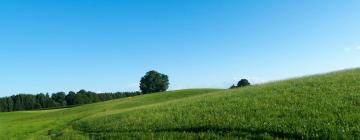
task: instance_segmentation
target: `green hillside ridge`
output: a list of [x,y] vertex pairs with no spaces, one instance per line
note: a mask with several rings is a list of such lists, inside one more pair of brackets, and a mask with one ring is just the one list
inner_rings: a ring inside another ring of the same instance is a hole
[[131,98],[121,99],[69,108],[54,110],[20,112],[0,113],[0,139],[119,139],[205,139],[254,139],[258,138],[267,139],[285,138],[290,139],[352,139],[360,137],[360,69],[349,70],[268,83],[242,88],[229,90],[213,89],[194,89],[174,91],[139,96]]

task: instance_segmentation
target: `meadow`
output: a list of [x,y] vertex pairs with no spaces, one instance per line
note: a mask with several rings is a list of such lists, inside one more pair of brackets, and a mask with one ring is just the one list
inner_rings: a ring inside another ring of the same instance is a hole
[[220,89],[190,89],[151,94],[85,105],[72,108],[38,111],[31,111],[0,113],[0,139],[123,139],[355,139],[360,137],[360,68],[342,71],[278,81],[241,88],[228,90]]

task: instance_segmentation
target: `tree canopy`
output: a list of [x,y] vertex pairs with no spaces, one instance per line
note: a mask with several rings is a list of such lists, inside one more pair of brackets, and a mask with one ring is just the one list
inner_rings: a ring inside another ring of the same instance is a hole
[[250,82],[246,79],[242,79],[238,82],[237,87],[242,87],[251,85],[250,84]]
[[241,79],[237,84],[235,87],[234,83],[230,88],[230,89],[243,87],[252,85],[250,83],[247,79]]
[[158,92],[162,92],[167,90],[169,86],[169,80],[167,75],[159,73],[159,72],[153,70],[151,71],[147,72],[145,76],[141,78],[140,83],[140,89],[142,92],[144,94]]

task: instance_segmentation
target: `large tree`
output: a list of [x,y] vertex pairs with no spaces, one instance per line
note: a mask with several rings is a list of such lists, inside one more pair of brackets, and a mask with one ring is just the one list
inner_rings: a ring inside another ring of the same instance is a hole
[[141,78],[140,84],[140,88],[143,94],[158,92],[166,91],[168,89],[169,85],[169,80],[167,75],[159,73],[159,72],[153,70],[148,72],[147,72],[145,76]]

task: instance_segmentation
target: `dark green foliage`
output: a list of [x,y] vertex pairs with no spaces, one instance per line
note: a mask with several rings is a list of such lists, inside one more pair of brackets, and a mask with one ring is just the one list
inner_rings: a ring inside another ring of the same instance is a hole
[[160,72],[154,71],[148,71],[145,76],[141,78],[140,84],[140,88],[142,92],[142,93],[147,94],[147,93],[162,92],[167,90],[169,86],[169,80],[167,75],[159,73]]
[[57,92],[59,93],[52,94],[51,98],[53,98],[51,99],[55,102],[55,106],[65,106],[66,104],[66,98],[65,100],[66,95],[65,92]]
[[67,97],[65,97],[67,105],[75,105],[75,102],[76,98],[75,100],[76,96],[75,98],[76,94],[76,93],[72,91],[70,91],[68,95],[65,96]]
[[50,97],[49,93],[46,93],[46,97],[45,100],[46,98],[45,103],[45,107],[43,108],[50,108],[55,107],[55,103]]
[[37,102],[35,106],[36,106],[36,109],[46,108],[46,104],[47,98],[46,100],[47,96],[46,98],[45,94],[41,93],[36,95]]
[[5,98],[1,99],[0,100],[0,111],[3,112],[8,111],[8,104],[6,102],[7,99]]
[[250,82],[246,79],[242,79],[238,82],[237,87],[243,87],[251,85],[250,84]]
[[26,94],[22,94],[14,95],[10,97],[6,97],[0,98],[0,112],[6,112],[26,110],[44,109],[64,107],[69,106],[93,103],[101,101],[105,101],[115,99],[139,95],[142,93],[138,92],[128,92],[106,93],[102,93],[98,94],[94,92],[84,90],[80,90],[80,91],[76,93],[71,91],[67,96],[64,92],[55,93],[51,95],[47,93],[45,94],[41,93],[36,95]]
[[242,79],[237,83],[236,87],[234,84],[229,88],[231,89],[238,88],[242,87],[249,86],[251,85],[249,81],[246,79]]
[[13,104],[14,106],[13,101],[11,98],[6,98],[7,110],[7,111],[11,112],[9,111],[13,111]]

